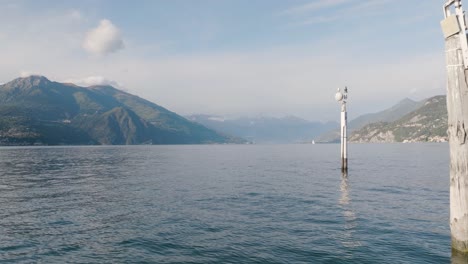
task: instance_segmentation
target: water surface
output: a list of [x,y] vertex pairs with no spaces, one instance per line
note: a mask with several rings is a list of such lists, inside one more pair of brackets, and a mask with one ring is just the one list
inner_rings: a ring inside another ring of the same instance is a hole
[[350,146],[349,174],[344,178],[339,167],[339,145],[232,145],[78,147],[36,147],[0,148],[0,262],[31,263],[244,263],[447,263],[451,261],[449,221],[449,197],[448,144],[363,144]]

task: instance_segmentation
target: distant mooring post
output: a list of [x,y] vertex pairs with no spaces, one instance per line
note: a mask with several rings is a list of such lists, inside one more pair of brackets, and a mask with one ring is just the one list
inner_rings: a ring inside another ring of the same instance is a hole
[[348,90],[347,92],[347,87],[345,87],[343,93],[341,92],[339,88],[335,96],[336,101],[340,102],[341,104],[341,166],[342,172],[347,172],[348,167],[347,150],[347,115],[346,104],[347,96]]
[[445,39],[446,66],[447,68],[447,90],[448,132],[450,151],[450,224],[452,243],[452,248],[458,251],[464,252],[468,252],[468,155],[467,128],[464,123],[468,123],[468,89],[467,80],[468,58],[468,48],[466,30],[466,22],[461,0],[447,0],[443,7],[444,15],[445,19],[441,23],[441,25]]

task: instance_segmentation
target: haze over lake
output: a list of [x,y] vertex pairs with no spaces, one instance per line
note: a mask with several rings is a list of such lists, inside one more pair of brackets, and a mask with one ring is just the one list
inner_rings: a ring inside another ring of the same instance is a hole
[[449,263],[451,258],[450,233],[448,222],[449,198],[448,144],[352,144],[349,151],[349,175],[343,178],[339,166],[339,145],[228,145],[69,147],[8,147],[0,149],[0,262],[87,263],[145,262],[152,263]]

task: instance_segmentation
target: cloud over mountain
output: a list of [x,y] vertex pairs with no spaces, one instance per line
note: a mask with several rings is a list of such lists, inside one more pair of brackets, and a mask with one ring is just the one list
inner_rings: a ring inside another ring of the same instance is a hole
[[124,48],[124,42],[121,35],[120,31],[110,20],[104,19],[100,21],[98,26],[87,33],[85,39],[83,43],[83,48],[90,53],[97,55],[104,55],[115,52]]
[[72,83],[81,86],[86,87],[96,85],[108,85],[113,86],[118,88],[122,88],[122,85],[115,81],[114,81],[102,76],[87,76],[89,77],[67,79],[63,82],[70,83]]

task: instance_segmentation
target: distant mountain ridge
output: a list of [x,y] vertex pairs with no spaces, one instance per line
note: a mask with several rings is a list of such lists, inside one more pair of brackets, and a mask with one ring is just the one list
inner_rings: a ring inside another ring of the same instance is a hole
[[349,127],[352,129],[356,129],[361,128],[369,124],[379,122],[392,122],[413,111],[420,107],[424,102],[417,102],[408,98],[405,98],[390,108],[376,113],[365,114],[358,117],[354,119],[349,122]]
[[[348,122],[348,135],[352,134],[354,130],[358,130],[367,125],[378,122],[390,122],[394,121],[415,110],[420,107],[425,101],[417,102],[412,100],[408,98],[405,98],[393,106],[389,108],[375,113],[365,114],[358,117]],[[318,136],[317,141],[325,143],[339,142],[340,138],[340,131],[339,125],[334,129]]]
[[421,101],[420,107],[398,119],[391,122],[379,122],[369,124],[360,129],[353,132],[348,139],[352,142],[374,142],[378,143],[385,142],[444,142],[448,141],[447,131],[448,125],[448,121],[446,103],[446,96],[440,95]]
[[312,122],[293,116],[288,116],[279,118],[275,117],[257,117],[253,118],[247,117],[237,118],[231,119],[218,116],[206,115],[192,115],[187,117],[189,120],[200,123],[207,127],[223,133],[233,135],[244,138],[255,143],[301,143],[310,142],[318,135],[338,125],[336,122]]
[[0,85],[0,145],[21,145],[44,144],[48,145],[71,144],[190,144],[213,143],[241,143],[245,140],[224,135],[188,120],[156,104],[136,96],[105,85],[86,87],[50,81],[45,76],[31,76],[24,78],[18,78],[10,82]]

